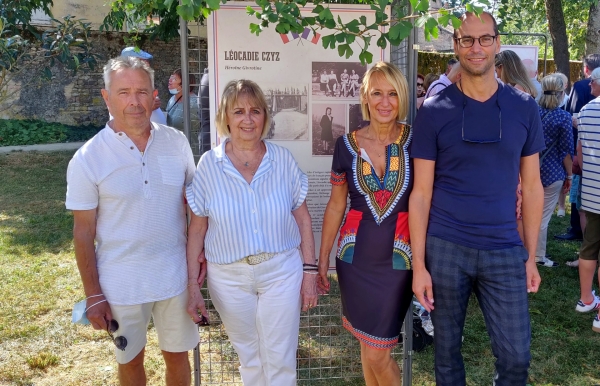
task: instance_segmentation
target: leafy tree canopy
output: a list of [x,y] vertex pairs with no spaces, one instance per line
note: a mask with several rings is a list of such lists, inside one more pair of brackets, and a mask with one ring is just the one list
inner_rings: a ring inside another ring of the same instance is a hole
[[[500,31],[505,33],[518,32],[531,32],[548,34],[548,24],[544,0],[500,0],[497,13]],[[585,41],[589,11],[592,4],[597,4],[599,0],[562,0],[562,4],[569,42],[569,55],[571,60],[581,60],[585,53]],[[544,49],[544,41],[538,38],[527,38],[519,36],[507,36],[502,38],[503,44],[525,44],[538,45],[542,54]],[[552,41],[548,39],[549,46],[548,53],[550,59],[553,55],[551,47]]]
[[[396,45],[409,36],[413,26],[423,27],[427,39],[438,37],[438,27],[451,25],[455,28],[460,27],[460,21],[453,12],[459,9],[465,9],[478,14],[483,11],[483,6],[489,6],[488,0],[464,0],[454,1],[456,8],[430,11],[428,0],[400,0],[393,2],[389,0],[343,0],[335,3],[367,4],[375,13],[375,22],[368,22],[365,16],[345,22],[333,15],[326,2],[322,0],[313,0],[310,4],[313,8],[309,14],[300,13],[309,0],[255,0],[254,6],[247,6],[247,13],[255,18],[249,18],[249,32],[258,35],[270,26],[274,26],[277,32],[283,34],[290,32],[301,33],[306,27],[321,31],[323,47],[337,50],[340,56],[350,57],[358,45],[360,52],[360,61],[369,63],[373,60],[368,48],[373,44],[385,48],[388,44]],[[180,15],[186,21],[195,21],[207,18],[211,12],[218,10],[228,0],[182,0],[180,5],[176,0],[113,0],[112,10],[104,20],[103,29],[122,29],[125,23],[136,24],[140,21],[147,20],[149,15],[158,15],[162,17],[160,26],[150,22],[145,30],[134,33],[134,37],[139,32],[149,32],[153,37],[170,38],[177,34],[175,26]],[[392,6],[392,18],[388,16],[385,11],[387,6]],[[383,26],[389,27],[385,33],[376,33]],[[377,41],[371,39],[378,35]]]

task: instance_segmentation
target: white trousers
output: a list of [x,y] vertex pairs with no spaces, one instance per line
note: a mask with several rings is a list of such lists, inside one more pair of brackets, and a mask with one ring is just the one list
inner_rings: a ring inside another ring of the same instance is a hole
[[542,219],[538,239],[536,251],[536,260],[538,261],[543,260],[546,254],[547,233],[549,222],[557,204],[559,195],[563,185],[563,181],[557,181],[544,188],[544,202]]
[[221,318],[230,340],[240,359],[240,371],[244,385],[253,386],[296,386],[296,355],[298,340],[301,302],[300,291],[303,273],[301,257],[297,248],[279,254],[268,261],[255,265],[250,265],[244,262],[237,262],[230,264],[221,264],[208,263],[207,273],[208,287],[212,301]]

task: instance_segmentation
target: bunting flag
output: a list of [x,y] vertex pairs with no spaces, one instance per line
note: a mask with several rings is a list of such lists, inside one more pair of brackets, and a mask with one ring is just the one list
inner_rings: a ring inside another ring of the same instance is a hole
[[286,44],[296,39],[301,38],[309,41],[314,44],[317,44],[319,40],[321,35],[315,32],[309,28],[305,28],[301,35],[294,32],[290,32],[287,34],[279,34],[284,44]]
[[313,32],[311,29],[311,35],[312,35],[310,40],[312,44],[317,44],[319,40],[321,35],[319,33]]
[[287,34],[280,34],[280,36],[284,44],[286,44],[293,40],[297,39],[299,35],[291,32]]

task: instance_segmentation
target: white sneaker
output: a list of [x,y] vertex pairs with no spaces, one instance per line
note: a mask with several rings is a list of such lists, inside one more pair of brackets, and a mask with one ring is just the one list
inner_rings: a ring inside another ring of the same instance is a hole
[[[579,300],[576,307],[576,311],[579,312],[583,313],[588,312],[593,310],[597,310],[600,306],[600,297],[599,297],[595,295],[595,291],[592,291],[592,296],[593,294],[594,300],[589,304],[585,304],[580,298]],[[599,323],[598,327],[600,328],[600,322],[597,323]]]
[[565,215],[565,210],[563,209],[558,209],[557,214],[558,217],[564,217]]
[[600,321],[599,316],[597,313],[593,322],[592,330],[596,332],[600,332]]
[[537,259],[536,257],[536,263],[538,266],[551,267],[557,267],[559,264],[555,262],[544,256],[544,257]]

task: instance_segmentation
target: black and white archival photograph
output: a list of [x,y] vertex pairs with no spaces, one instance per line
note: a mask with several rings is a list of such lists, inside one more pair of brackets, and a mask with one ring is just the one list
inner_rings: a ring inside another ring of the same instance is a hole
[[366,71],[366,67],[359,62],[312,62],[312,97],[318,99],[358,99],[360,86],[363,77]]
[[312,155],[324,155],[328,156],[333,155],[335,142],[337,138],[345,134],[347,125],[346,115],[346,104],[312,103]]
[[364,120],[362,116],[361,108],[361,104],[349,104],[348,109],[348,119],[349,125],[348,123],[349,132],[352,132],[367,126],[369,125],[369,121]]
[[308,114],[307,110],[308,96],[308,86],[305,84],[278,84],[276,85],[262,84],[263,91],[270,109],[271,121],[271,126],[266,138],[272,140],[308,140]]

